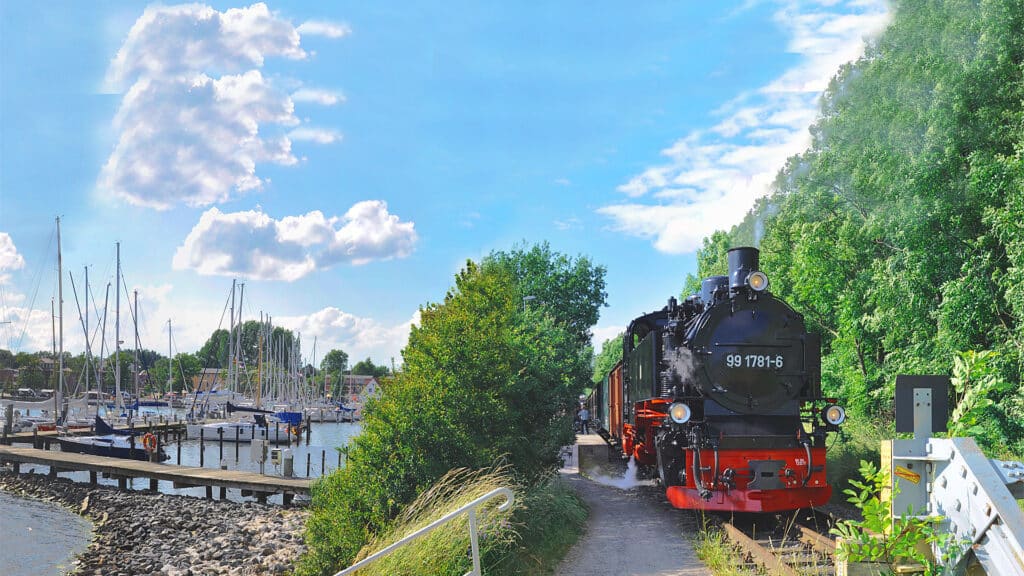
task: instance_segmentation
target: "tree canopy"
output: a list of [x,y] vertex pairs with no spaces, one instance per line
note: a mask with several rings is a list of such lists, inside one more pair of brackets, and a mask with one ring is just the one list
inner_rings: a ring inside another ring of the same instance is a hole
[[[740,226],[707,239],[698,257],[701,276],[722,271],[724,264],[722,245],[750,244],[752,230],[763,230],[761,266],[771,277],[771,289],[802,312],[813,330],[823,334],[823,379],[829,393],[842,395],[866,413],[890,409],[895,375],[903,373],[949,373],[958,355],[969,350],[994,350],[992,365],[1005,378],[1019,383],[1024,359],[1024,119],[1022,69],[1024,58],[1024,5],[1014,0],[987,0],[979,3],[944,0],[932,2],[896,2],[891,26],[866,49],[864,57],[841,68],[822,98],[820,116],[811,129],[812,145],[779,172],[772,194],[759,202]],[[1010,398],[995,386],[992,392],[1007,401],[991,406],[993,419],[1018,438],[1021,397]]]

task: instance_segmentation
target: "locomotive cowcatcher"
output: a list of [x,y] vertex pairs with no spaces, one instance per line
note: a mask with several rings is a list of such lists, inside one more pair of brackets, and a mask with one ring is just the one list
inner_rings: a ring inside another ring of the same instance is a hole
[[806,331],[803,317],[768,291],[768,277],[759,270],[759,251],[745,246],[728,250],[729,275],[704,278],[700,293],[689,296],[681,304],[673,297],[663,309],[632,320],[623,337],[623,358],[592,397],[594,415],[607,426],[607,439],[662,481],[668,501],[675,507],[738,512],[775,512],[825,504],[832,494],[826,479],[826,434],[837,431],[846,414],[834,399],[822,398],[820,371],[820,337]]

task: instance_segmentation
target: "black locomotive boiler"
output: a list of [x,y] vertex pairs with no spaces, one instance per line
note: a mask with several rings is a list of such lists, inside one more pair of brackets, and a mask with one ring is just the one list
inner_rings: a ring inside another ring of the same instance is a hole
[[595,414],[607,425],[607,432],[628,456],[660,478],[669,501],[676,507],[745,512],[773,512],[825,504],[832,493],[826,479],[826,434],[837,431],[846,413],[833,399],[822,398],[820,371],[820,337],[807,331],[802,316],[770,293],[767,274],[759,270],[759,251],[745,246],[728,251],[729,275],[703,279],[701,291],[680,302],[671,297],[663,309],[633,319],[623,338],[623,357],[593,396]]

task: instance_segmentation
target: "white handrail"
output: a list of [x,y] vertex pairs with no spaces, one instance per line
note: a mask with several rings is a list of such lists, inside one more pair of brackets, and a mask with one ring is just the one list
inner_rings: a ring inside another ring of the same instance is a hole
[[477,531],[478,527],[476,509],[485,502],[499,495],[505,495],[506,501],[498,506],[498,511],[507,511],[513,503],[514,495],[511,489],[503,487],[494,490],[485,495],[480,497],[381,550],[351,566],[335,574],[334,576],[342,576],[353,573],[357,570],[389,554],[398,548],[432,531],[463,513],[467,513],[469,517],[469,526],[471,542],[473,569],[463,576],[481,576],[481,571]]

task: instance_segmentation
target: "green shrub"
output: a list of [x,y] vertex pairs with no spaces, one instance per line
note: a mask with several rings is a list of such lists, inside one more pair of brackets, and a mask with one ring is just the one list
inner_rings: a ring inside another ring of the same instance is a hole
[[346,448],[347,466],[313,485],[312,508],[306,531],[308,552],[299,565],[300,574],[329,574],[350,563],[368,542],[390,530],[390,523],[416,496],[455,468],[484,469],[499,461],[507,462],[521,482],[531,485],[559,462],[559,449],[573,440],[571,416],[567,411],[589,378],[589,357],[579,345],[576,336],[538,308],[524,309],[517,282],[504,264],[476,265],[470,261],[442,303],[421,308],[420,325],[412,328],[401,372],[382,385],[382,396],[365,406],[362,433]]

